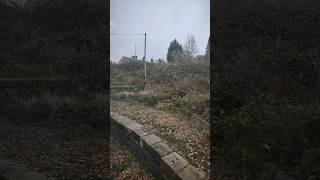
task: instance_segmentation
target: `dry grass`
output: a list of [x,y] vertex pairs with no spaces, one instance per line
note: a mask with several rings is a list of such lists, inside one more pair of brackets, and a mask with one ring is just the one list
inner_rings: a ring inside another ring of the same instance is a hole
[[168,113],[164,111],[150,107],[148,107],[134,103],[123,102],[119,102],[111,101],[111,110],[120,114],[128,117],[140,123],[146,127],[149,131],[158,135],[166,141],[174,150],[178,152],[188,160],[194,165],[200,169],[204,171],[209,172],[209,144],[210,146],[209,137],[209,126],[201,130],[194,126],[192,122],[186,121],[178,114]]
[[[158,135],[167,142],[169,146],[188,160],[192,164],[198,168],[208,173],[210,168],[209,157],[209,149],[210,145],[209,138],[210,131],[209,118],[209,86],[210,82],[209,77],[209,64],[203,63],[185,63],[176,65],[170,64],[157,64],[149,65],[148,72],[148,83],[141,89],[137,91],[124,91],[111,94],[111,110],[120,114],[128,117],[142,124],[150,131]],[[140,86],[139,82],[144,82],[142,71],[137,67],[126,65],[125,68],[120,65],[113,64],[111,67],[111,83],[114,82],[132,86]]]

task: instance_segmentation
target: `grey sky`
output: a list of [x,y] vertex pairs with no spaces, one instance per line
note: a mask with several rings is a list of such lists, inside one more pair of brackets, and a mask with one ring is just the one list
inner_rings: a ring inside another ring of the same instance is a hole
[[[110,16],[110,30],[111,34],[116,33],[147,33],[147,60],[161,58],[166,59],[167,50],[171,41],[176,38],[183,46],[189,33],[193,33],[197,42],[199,50],[199,54],[204,54],[210,32],[210,0],[110,0],[110,7],[111,11]],[[138,54],[138,59],[142,59],[143,53],[143,48],[144,36],[111,36],[110,43],[111,52],[110,57],[112,61],[118,61],[123,56],[130,56],[134,55],[135,43],[137,43]]]

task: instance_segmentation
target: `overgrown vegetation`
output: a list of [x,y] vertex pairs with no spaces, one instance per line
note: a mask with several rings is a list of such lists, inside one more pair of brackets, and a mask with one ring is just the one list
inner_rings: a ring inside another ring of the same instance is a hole
[[213,133],[213,154],[215,162],[212,172],[216,179],[320,179],[319,162],[320,152],[319,89],[319,38],[318,34],[320,26],[319,2],[314,0],[253,0],[243,1],[226,0],[215,2],[214,36],[211,56],[213,56],[213,76],[212,83],[213,93],[212,106],[214,110]]
[[151,63],[147,65],[147,83],[145,83],[144,76],[143,65],[119,64],[112,63],[110,68],[111,72],[110,76],[111,80],[111,85],[115,84],[119,84],[137,87],[136,91],[112,92],[111,95],[112,99],[129,100],[139,102],[149,106],[154,106],[166,111],[178,113],[185,115],[187,111],[187,117],[192,117],[192,114],[197,114],[207,121],[209,121],[209,86],[210,80],[209,78],[210,74],[208,61],[203,61],[195,58],[193,61],[188,61],[182,62],[182,60],[177,63],[157,63],[153,64]]
[[[61,78],[69,80],[69,87],[59,87],[60,92],[54,92],[50,89],[35,87],[37,93],[31,93],[27,90],[19,92],[19,97],[23,96],[26,101],[18,105],[13,103],[8,105],[5,113],[13,119],[18,119],[14,116],[21,116],[20,121],[29,122],[46,122],[55,121],[54,118],[69,122],[78,119],[81,121],[85,120],[92,125],[96,123],[100,124],[108,119],[105,113],[109,108],[107,104],[108,98],[99,99],[95,98],[99,93],[106,93],[107,85],[107,63],[108,47],[107,43],[108,31],[107,20],[105,17],[107,13],[106,2],[99,0],[94,1],[86,0],[73,0],[67,1],[51,0],[46,3],[30,11],[25,9],[16,7],[14,8],[1,3],[0,24],[0,52],[0,78],[43,78],[59,79]],[[49,92],[51,92],[51,96],[40,96]],[[68,91],[71,86],[72,90]]]
[[105,138],[108,133],[109,105],[109,95],[106,91],[108,82],[107,67],[109,27],[106,17],[108,13],[107,2],[102,0],[50,0],[48,1],[33,1],[38,7],[29,11],[22,8],[12,8],[0,2],[0,79],[63,79],[70,80],[62,85],[54,84],[54,88],[50,87],[44,87],[35,83],[32,88],[19,89],[19,85],[14,89],[8,88],[9,93],[0,87],[1,146],[0,150],[4,157],[13,159],[18,163],[25,164],[28,170],[33,170],[58,179],[109,179],[109,157],[105,155],[109,153],[109,138]]
[[107,40],[108,34],[107,27],[105,2],[100,0],[94,1],[83,0],[79,1],[66,1],[52,0],[37,8],[32,11],[28,11],[24,9],[12,8],[1,3],[1,8],[0,21],[0,28],[1,32],[0,37],[0,51],[2,52],[0,56],[0,78],[45,77],[59,78],[60,77],[72,79],[72,83],[79,87],[83,92],[96,91],[101,91],[107,87],[107,78],[106,74],[107,66]]

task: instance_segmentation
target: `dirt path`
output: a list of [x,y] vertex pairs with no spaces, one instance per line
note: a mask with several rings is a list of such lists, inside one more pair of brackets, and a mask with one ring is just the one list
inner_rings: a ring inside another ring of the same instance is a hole
[[191,123],[184,120],[176,114],[170,114],[161,110],[150,107],[145,106],[135,103],[124,102],[116,101],[111,101],[111,111],[118,113],[138,122],[145,126],[148,130],[160,136],[171,147],[178,152],[183,156],[192,164],[201,170],[208,173],[210,165],[210,157],[209,148],[210,150],[209,131],[200,131],[193,127]]

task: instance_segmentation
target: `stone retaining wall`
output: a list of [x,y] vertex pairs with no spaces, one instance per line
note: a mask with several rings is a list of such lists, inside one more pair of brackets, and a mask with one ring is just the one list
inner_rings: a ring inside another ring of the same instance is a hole
[[194,180],[205,179],[206,175],[198,170],[182,157],[165,144],[159,137],[154,134],[148,133],[142,125],[127,118],[111,112],[110,116],[111,122],[111,134],[116,138],[122,143],[126,145],[131,153],[137,157],[139,161],[145,163],[150,169],[156,178],[161,179],[171,179]]

